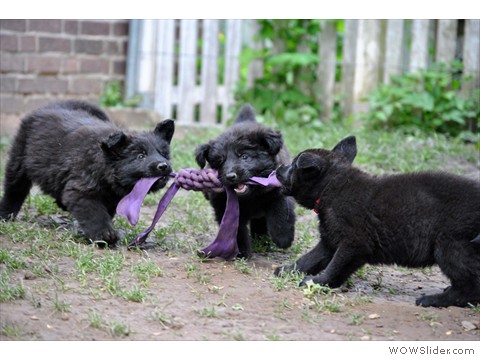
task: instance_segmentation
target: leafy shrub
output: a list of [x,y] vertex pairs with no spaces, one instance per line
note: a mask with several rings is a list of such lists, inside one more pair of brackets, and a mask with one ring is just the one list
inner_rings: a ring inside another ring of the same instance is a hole
[[114,81],[106,84],[102,94],[99,100],[99,105],[106,107],[137,107],[141,100],[141,96],[135,96],[126,100],[124,94],[123,86],[122,82],[118,81]]
[[[280,20],[258,20],[259,28],[258,41],[262,43],[263,48],[259,50],[249,49],[244,49],[239,60],[242,64],[241,79],[238,83],[235,92],[236,107],[235,114],[243,103],[249,102],[259,114],[263,114],[265,118],[269,118],[284,125],[294,125],[311,124],[318,121],[320,108],[316,86],[317,82],[316,71],[318,60],[318,36],[321,20],[295,19],[284,19]],[[246,77],[248,66],[253,60],[260,60],[263,64],[263,76],[255,80],[253,86],[247,86]]]
[[465,98],[460,95],[462,64],[456,61],[449,64],[435,64],[429,69],[392,77],[390,84],[383,84],[366,99],[370,102],[368,113],[362,117],[366,124],[374,129],[417,128],[427,132],[437,132],[457,136],[467,130],[474,131],[478,130],[480,97],[479,89],[475,90],[473,95]]

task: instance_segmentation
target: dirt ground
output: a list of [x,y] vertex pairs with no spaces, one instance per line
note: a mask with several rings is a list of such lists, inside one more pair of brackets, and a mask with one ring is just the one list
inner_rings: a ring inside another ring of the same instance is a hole
[[[49,249],[41,246],[51,263],[46,263],[33,255],[27,262],[27,266],[14,272],[12,281],[22,284],[25,289],[24,298],[0,303],[0,340],[254,340],[303,340],[308,341],[363,340],[367,341],[434,340],[480,341],[480,314],[478,308],[423,308],[415,305],[415,298],[423,294],[431,294],[441,291],[450,284],[437,267],[426,269],[409,269],[392,266],[368,267],[362,274],[353,275],[348,285],[325,295],[310,296],[292,281],[278,285],[272,271],[276,266],[286,263],[292,255],[282,251],[277,252],[257,253],[241,268],[236,263],[215,259],[202,261],[195,254],[195,250],[167,251],[149,240],[152,245],[143,250],[130,251],[123,245],[114,250],[124,255],[123,269],[119,274],[119,282],[123,285],[136,282],[131,273],[131,266],[147,258],[163,270],[162,276],[152,277],[148,286],[148,295],[140,302],[128,301],[121,297],[114,296],[101,286],[101,279],[89,278],[88,284],[81,284],[75,275],[75,260],[70,256],[49,255]],[[29,248],[29,242],[12,242],[11,234],[0,233],[0,248],[20,252]],[[200,242],[206,245],[214,238],[217,228],[214,224],[209,230],[199,232]],[[309,212],[297,218],[299,222],[316,224],[315,214]],[[154,205],[142,207],[142,217],[150,218],[156,209]],[[478,176],[478,168],[470,166],[464,171],[470,176]],[[33,226],[44,232],[48,227],[32,220]],[[101,325],[94,326],[92,313],[101,319]],[[44,275],[38,276],[29,269],[40,268]],[[68,304],[68,310],[62,311],[55,304]],[[174,203],[167,211],[176,215]],[[100,255],[107,250],[94,249],[96,254]],[[114,324],[121,325],[121,330],[114,329]],[[179,218],[187,225],[189,220]],[[317,228],[311,229],[317,237]],[[167,234],[167,241],[173,241]],[[17,221],[22,221],[21,213]]]
[[[284,253],[257,254],[247,263],[249,271],[242,271],[232,262],[217,260],[200,261],[191,253],[173,255],[154,246],[144,251],[129,251],[123,246],[116,250],[124,253],[126,270],[120,274],[120,282],[132,281],[127,266],[147,257],[164,270],[163,276],[152,278],[147,299],[139,303],[112,296],[107,291],[94,294],[71,276],[75,264],[71,257],[57,258],[55,275],[39,277],[26,270],[20,270],[14,274],[26,289],[26,298],[0,303],[0,326],[21,329],[15,337],[1,333],[0,340],[458,340],[475,341],[480,339],[478,309],[450,307],[445,309],[415,307],[415,298],[424,293],[430,294],[440,291],[449,283],[436,267],[426,271],[392,267],[370,267],[364,276],[352,276],[351,285],[315,299],[307,297],[301,289],[291,282],[279,289],[273,285],[272,269],[287,260]],[[127,324],[128,329],[120,336],[105,326],[93,327],[88,313],[100,314],[103,322]],[[0,244],[2,248],[13,248],[7,234],[0,235]],[[56,301],[69,304],[69,311],[58,311],[51,304]],[[319,305],[319,299],[326,304],[339,304],[335,309]],[[196,268],[195,277],[185,270],[190,266]],[[62,292],[58,291],[58,277],[63,277]],[[29,245],[21,242],[13,247],[19,249]]]

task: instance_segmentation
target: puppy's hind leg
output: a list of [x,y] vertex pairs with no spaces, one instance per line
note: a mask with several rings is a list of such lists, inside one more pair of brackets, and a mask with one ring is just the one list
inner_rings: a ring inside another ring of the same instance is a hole
[[23,162],[25,149],[25,132],[22,127],[12,147],[9,160],[7,164],[4,183],[4,194],[2,199],[0,202],[0,219],[12,219],[16,217],[32,186],[32,182],[27,175]]
[[267,230],[273,241],[279,248],[285,249],[291,246],[293,242],[295,233],[295,215],[293,202],[288,198],[282,198],[271,205],[270,211],[267,212],[266,217]]
[[245,220],[240,219],[237,235],[237,242],[239,250],[238,258],[242,258],[247,259],[251,258],[252,254],[252,240],[249,234],[247,226]]
[[26,175],[16,175],[14,178],[6,176],[4,186],[4,195],[0,203],[0,219],[8,219],[6,220],[14,219],[18,213],[26,197],[27,197],[32,186],[32,183]]
[[446,252],[440,245],[435,252],[435,260],[444,274],[451,280],[451,285],[442,292],[437,294],[422,296],[416,299],[416,304],[425,307],[431,306],[436,307],[444,307],[453,306],[464,307],[470,304],[475,305],[480,304],[480,250],[477,245],[468,241],[445,240],[444,244],[448,244]]

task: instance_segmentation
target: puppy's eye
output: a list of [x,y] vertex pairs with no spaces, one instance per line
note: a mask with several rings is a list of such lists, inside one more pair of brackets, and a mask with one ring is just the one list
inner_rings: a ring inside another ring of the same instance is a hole
[[241,154],[240,157],[242,160],[247,160],[249,158],[248,155],[244,154]]
[[142,160],[146,158],[146,154],[142,153],[138,154],[137,158],[138,160]]

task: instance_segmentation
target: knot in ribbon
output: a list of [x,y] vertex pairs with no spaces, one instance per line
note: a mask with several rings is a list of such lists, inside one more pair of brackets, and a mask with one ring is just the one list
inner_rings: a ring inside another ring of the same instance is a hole
[[223,192],[224,190],[223,185],[218,178],[218,172],[213,169],[205,169],[201,170],[188,168],[179,171],[175,178],[177,185],[187,190],[202,191],[206,191]]
[[[142,244],[147,238],[166,209],[180,187],[187,190],[201,191],[226,192],[226,208],[215,240],[208,246],[198,252],[200,256],[211,258],[218,256],[226,260],[232,260],[238,255],[239,251],[237,241],[237,235],[239,219],[239,204],[237,194],[230,188],[223,185],[218,177],[218,172],[213,169],[195,169],[187,168],[179,171],[178,174],[173,173],[169,176],[174,178],[174,181],[162,198],[159,203],[151,225],[143,232],[135,237],[135,239],[127,245],[131,247]],[[117,206],[117,213],[126,218],[131,226],[135,226],[139,218],[140,208],[143,200],[152,186],[159,178],[142,178],[135,185],[131,192],[121,199]],[[277,187],[281,186],[273,171],[268,178],[256,177],[251,177],[247,184]]]

